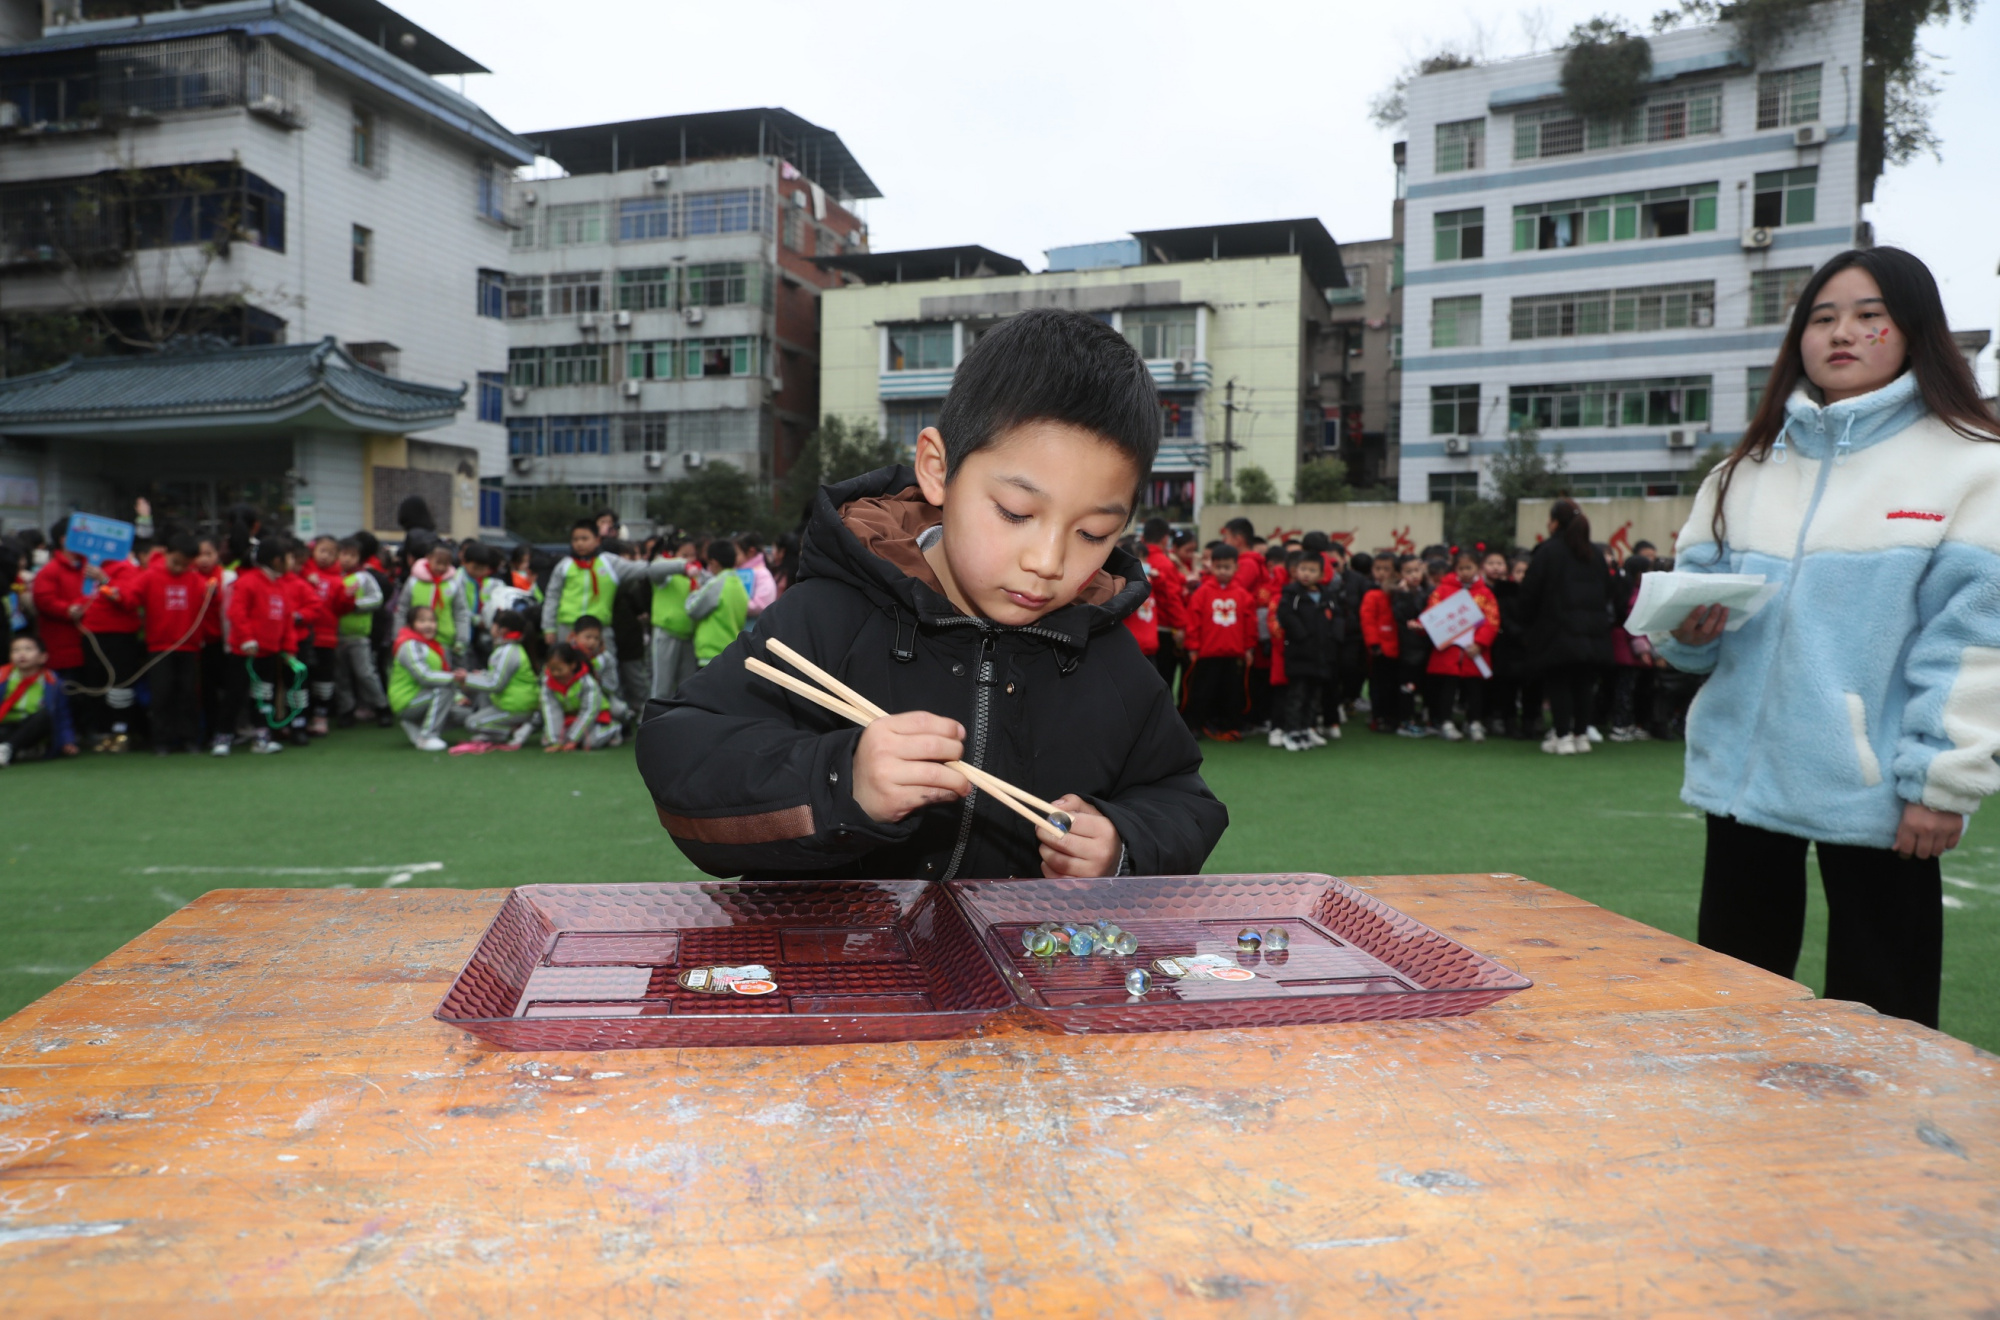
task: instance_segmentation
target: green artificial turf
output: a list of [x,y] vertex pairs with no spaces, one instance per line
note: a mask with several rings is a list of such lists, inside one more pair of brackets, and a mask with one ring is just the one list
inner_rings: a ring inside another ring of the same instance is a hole
[[[0,886],[8,919],[0,930],[0,1014],[13,1012],[210,888],[238,886],[508,886],[527,882],[685,880],[699,877],[662,832],[627,751],[549,757],[536,751],[459,758],[415,753],[398,732],[354,730],[271,758],[96,756],[60,764],[28,763],[0,771]],[[1449,745],[1359,733],[1327,749],[1294,755],[1258,744],[1209,745],[1208,779],[1231,810],[1232,826],[1208,865],[1211,872],[1305,870],[1352,874],[1475,871],[1513,871],[1680,935],[1693,938],[1704,827],[1678,799],[1679,744],[1605,746],[1586,758],[1553,758],[1515,741]],[[1947,859],[1944,1028],[1990,1049],[2000,1049],[2000,856],[1976,821],[1961,850]],[[1822,977],[1825,910],[1816,882],[1800,979],[1818,988]]]

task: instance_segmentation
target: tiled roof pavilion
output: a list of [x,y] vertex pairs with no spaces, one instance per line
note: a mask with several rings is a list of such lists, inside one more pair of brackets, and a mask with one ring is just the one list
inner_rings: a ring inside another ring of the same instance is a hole
[[219,436],[309,427],[322,430],[401,434],[446,424],[463,408],[466,389],[431,386],[394,378],[356,361],[331,338],[314,343],[73,360],[52,370],[0,382],[0,435],[148,439]]

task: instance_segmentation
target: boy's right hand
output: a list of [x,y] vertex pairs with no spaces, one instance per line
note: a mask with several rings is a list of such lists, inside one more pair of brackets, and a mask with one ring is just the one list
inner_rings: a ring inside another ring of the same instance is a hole
[[853,756],[853,797],[866,815],[878,823],[896,823],[926,805],[962,799],[971,789],[965,777],[941,763],[962,758],[965,730],[958,722],[919,710],[893,715],[875,721],[864,729]]

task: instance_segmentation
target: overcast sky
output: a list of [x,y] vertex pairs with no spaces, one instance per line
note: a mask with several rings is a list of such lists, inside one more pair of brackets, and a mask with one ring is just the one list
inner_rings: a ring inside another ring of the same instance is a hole
[[[1446,0],[1304,5],[1242,0],[1223,6],[1166,0],[1144,5],[1042,0],[980,5],[880,0],[870,3],[661,4],[650,0],[399,0],[402,11],[495,71],[466,79],[466,91],[511,129],[525,131],[687,112],[778,104],[838,133],[886,196],[864,206],[877,250],[979,243],[1041,266],[1045,247],[1114,238],[1136,229],[1318,215],[1339,241],[1386,237],[1390,230],[1392,136],[1368,124],[1367,103],[1402,65],[1444,43],[1474,43],[1490,58],[1544,50],[1593,13],[1622,13],[1641,26],[1666,0],[1598,5],[1572,0],[1513,11]],[[1947,74],[1936,114],[1945,159],[1889,170],[1871,209],[1879,242],[1910,247],[1937,271],[1955,328],[1993,328],[2000,317],[2000,170],[1978,142],[2000,122],[2000,0],[1987,0],[1973,23],[1928,29],[1925,42]],[[1990,347],[1981,376],[1994,388]]]

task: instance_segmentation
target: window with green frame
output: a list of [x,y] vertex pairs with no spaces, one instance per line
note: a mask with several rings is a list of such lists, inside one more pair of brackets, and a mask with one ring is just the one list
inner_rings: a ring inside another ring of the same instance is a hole
[[548,383],[553,386],[598,385],[608,381],[608,350],[600,344],[579,344],[551,346],[548,350]]
[[1754,418],[1762,402],[1772,369],[1768,367],[1754,367],[1746,369],[1746,399],[1745,418],[1746,422]]
[[1786,170],[1761,172],[1754,176],[1752,225],[1770,228],[1814,222],[1816,211],[1817,165]]
[[1436,129],[1436,145],[1435,168],[1436,173],[1459,172],[1481,168],[1484,163],[1485,118],[1437,124]]
[[684,278],[684,305],[709,307],[753,303],[759,300],[758,267],[741,261],[687,266]]
[[1477,435],[1479,428],[1479,409],[1480,387],[1476,384],[1432,386],[1431,390],[1431,435]]
[[888,369],[892,371],[946,369],[953,367],[953,326],[945,321],[889,326],[888,337]]
[[1700,281],[1664,285],[1519,297],[1512,300],[1510,311],[1510,337],[1515,340],[1712,327],[1714,323],[1714,281]]
[[1470,347],[1481,344],[1482,295],[1469,295],[1434,299],[1432,313],[1432,348]]
[[1174,359],[1184,352],[1191,354],[1196,351],[1196,308],[1188,307],[1149,309],[1126,312],[1121,318],[1122,334],[1143,359],[1152,360]]
[[1759,130],[1784,127],[1818,120],[1820,112],[1821,65],[1815,65],[1758,74],[1757,125]]
[[631,311],[669,310],[673,307],[674,270],[670,266],[622,270],[617,273],[616,290],[617,309]]
[[677,341],[660,340],[628,343],[626,354],[626,378],[642,380],[666,380],[674,378]]
[[761,340],[754,335],[682,340],[682,376],[690,380],[707,377],[739,377],[760,374],[762,358]]
[[1612,241],[1674,237],[1697,232],[1713,232],[1717,226],[1719,183],[1707,182],[1694,185],[1515,206],[1514,211],[1514,251],[1548,250]]
[[1436,213],[1434,219],[1435,233],[1434,260],[1438,262],[1479,259],[1483,257],[1484,209],[1481,207]]
[[545,384],[545,350],[539,347],[518,347],[509,349],[508,384],[519,387],[536,388]]
[[1522,385],[1509,387],[1509,425],[1512,430],[1534,429],[1609,428],[1632,426],[1682,426],[1710,421],[1711,376],[1562,384]]
[[1810,266],[1751,272],[1749,325],[1776,325],[1786,323],[1805,283],[1813,273]]
[[1722,89],[1720,83],[1658,91],[1638,102],[1623,120],[1593,119],[1587,121],[1565,107],[1517,113],[1514,117],[1514,158],[1522,161],[1721,133],[1722,123]]

